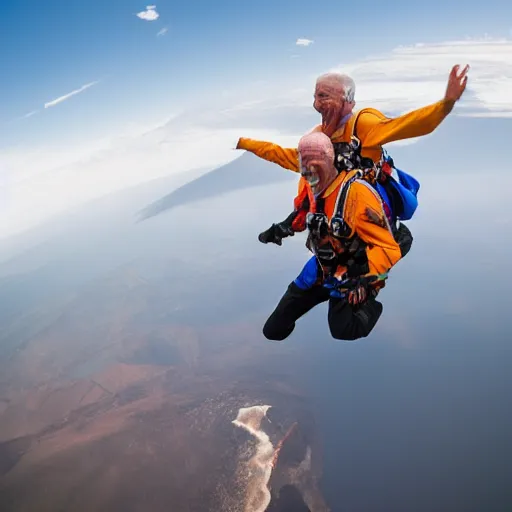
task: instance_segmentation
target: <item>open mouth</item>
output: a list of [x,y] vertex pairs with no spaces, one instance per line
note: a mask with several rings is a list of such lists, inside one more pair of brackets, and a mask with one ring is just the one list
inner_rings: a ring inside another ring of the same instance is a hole
[[307,166],[303,164],[302,158],[299,155],[299,160],[301,171],[302,176],[308,183],[312,188],[317,187],[320,182],[320,178],[318,173],[316,170],[314,165]]
[[301,174],[304,178],[309,184],[312,188],[313,187],[317,186],[320,181],[319,175],[313,170],[311,169],[304,169]]

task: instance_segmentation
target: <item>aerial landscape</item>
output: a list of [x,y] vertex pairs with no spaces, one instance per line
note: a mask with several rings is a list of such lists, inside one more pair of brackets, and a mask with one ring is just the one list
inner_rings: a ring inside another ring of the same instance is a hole
[[[512,132],[512,34],[503,19],[512,14],[512,7],[467,5],[464,14],[439,2],[415,8],[414,15],[429,24],[374,40],[337,30],[343,6],[327,1],[331,16],[301,10],[305,5],[264,2],[257,8],[227,4],[214,12],[209,4],[145,6],[136,2],[82,5],[52,0],[44,8],[34,1],[5,8],[9,26],[0,38],[11,50],[0,57],[9,75],[3,84],[0,162],[0,511],[5,512],[169,512],[507,512],[512,510],[512,414],[510,407],[512,348],[508,326],[512,208],[508,200],[512,173],[500,155]],[[417,212],[405,223],[414,236],[410,253],[396,262],[378,296],[384,310],[371,334],[355,340],[334,339],[328,303],[318,305],[298,320],[292,333],[283,340],[268,339],[263,325],[312,254],[310,225],[277,243],[261,243],[260,233],[288,217],[301,190],[293,159],[301,137],[328,117],[312,106],[317,77],[329,71],[347,73],[355,79],[355,110],[372,107],[393,118],[444,99],[452,66],[470,64],[466,91],[434,129],[383,144],[398,167],[420,181]],[[370,1],[354,7],[356,17],[376,8],[383,21],[407,20],[398,2],[385,8]],[[446,20],[437,24],[436,11],[446,10]],[[355,36],[359,45],[346,53]]]

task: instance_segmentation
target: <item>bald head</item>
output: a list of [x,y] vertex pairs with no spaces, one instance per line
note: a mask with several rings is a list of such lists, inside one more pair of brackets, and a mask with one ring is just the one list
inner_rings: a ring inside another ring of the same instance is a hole
[[312,132],[302,137],[299,142],[298,147],[299,154],[303,160],[311,158],[320,158],[334,161],[334,149],[330,138],[321,132]]
[[315,195],[322,193],[337,176],[337,172],[334,163],[334,159],[335,155],[333,145],[329,137],[321,132],[314,132],[306,135],[301,138],[298,145],[298,149],[301,171],[302,175],[310,185]]

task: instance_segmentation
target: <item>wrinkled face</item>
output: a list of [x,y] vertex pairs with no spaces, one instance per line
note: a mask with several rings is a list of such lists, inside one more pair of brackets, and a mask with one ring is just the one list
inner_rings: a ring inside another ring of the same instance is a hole
[[322,132],[331,137],[338,128],[345,113],[344,89],[342,84],[333,77],[321,77],[317,82],[314,97],[314,109],[322,115]]
[[324,117],[326,115],[333,112],[342,112],[344,105],[344,92],[342,84],[333,78],[329,77],[317,80],[314,96],[314,103],[313,105],[316,111]]
[[334,151],[330,140],[324,134],[313,134],[302,139],[299,144],[299,159],[301,174],[311,187],[312,190],[315,195],[322,193],[337,176],[337,172],[334,166]]

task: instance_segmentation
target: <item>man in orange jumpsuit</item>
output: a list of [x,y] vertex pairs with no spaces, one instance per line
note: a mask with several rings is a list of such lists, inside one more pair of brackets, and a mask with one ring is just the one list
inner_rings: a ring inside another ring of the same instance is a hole
[[[458,64],[451,69],[444,98],[435,103],[395,118],[388,118],[381,112],[372,108],[366,108],[353,115],[354,106],[355,84],[350,77],[336,73],[330,73],[320,76],[317,80],[314,97],[314,109],[322,115],[322,123],[313,129],[313,132],[321,132],[327,135],[333,143],[336,155],[335,164],[338,171],[350,170],[358,167],[368,169],[382,162],[382,146],[390,142],[426,135],[434,131],[450,112],[465,90],[469,65],[460,72]],[[281,239],[298,231],[304,230],[304,220],[312,199],[311,190],[303,177],[299,181],[298,193],[294,203],[294,212],[284,221],[273,225],[259,236],[262,243],[273,242],[281,245]],[[277,164],[292,171],[299,172],[298,148],[283,148],[270,142],[258,141],[247,138],[240,138],[236,147],[253,153],[259,157]],[[399,216],[401,204],[390,205],[386,203],[388,218],[394,223]],[[360,146],[355,151],[350,146],[351,136],[355,136]],[[392,205],[398,211],[392,213]],[[381,177],[385,180],[386,176],[381,172]]]
[[[390,142],[429,134],[442,122],[466,89],[468,65],[460,73],[458,65],[451,70],[444,98],[436,103],[393,119],[388,118],[376,109],[364,109],[353,116],[355,84],[348,76],[337,74],[327,74],[320,77],[316,83],[314,108],[322,115],[322,123],[312,131],[323,133],[331,139],[335,152],[334,166],[339,174],[356,169],[374,169],[382,160],[382,145]],[[298,318],[318,303],[328,299],[325,288],[317,287],[318,258],[314,255],[306,264],[300,274],[290,285],[287,292],[265,326],[264,333],[268,339],[284,339],[291,333]],[[315,195],[303,175],[299,182],[299,192],[294,202],[295,210],[285,221],[274,225],[259,236],[261,241],[281,244],[281,239],[305,228],[306,213],[310,212],[315,202]],[[345,323],[337,321],[333,336],[340,339],[355,339],[368,335],[382,312],[382,305],[374,300],[375,288],[364,306],[360,304],[357,314],[340,316],[351,320]],[[236,148],[250,151],[260,157],[296,172],[300,171],[299,151],[295,148],[284,149],[275,144],[240,137]],[[404,219],[404,202],[400,193],[394,194],[392,186],[391,194],[381,194],[382,204],[403,258],[412,244],[412,236],[403,223],[398,229],[395,223],[398,218]],[[346,301],[340,301],[334,309],[330,308],[329,318],[333,317],[332,311],[342,309],[349,312]],[[357,318],[367,318],[367,323],[356,322]],[[377,188],[381,185],[370,179],[369,183]],[[355,135],[356,144],[351,144]]]
[[264,325],[263,332],[266,338],[273,340],[282,340],[289,336],[294,329],[297,320],[316,305],[329,300],[328,324],[332,335],[335,339],[352,340],[367,336],[375,326],[382,312],[382,304],[375,299],[382,284],[381,277],[386,275],[401,257],[400,248],[394,238],[379,195],[373,187],[360,178],[361,172],[357,170],[339,172],[334,165],[335,152],[331,141],[328,136],[319,131],[305,135],[299,142],[298,153],[302,177],[309,184],[314,196],[306,221],[308,235],[306,246],[314,253],[316,268],[316,278],[314,283],[304,290],[293,281]]

